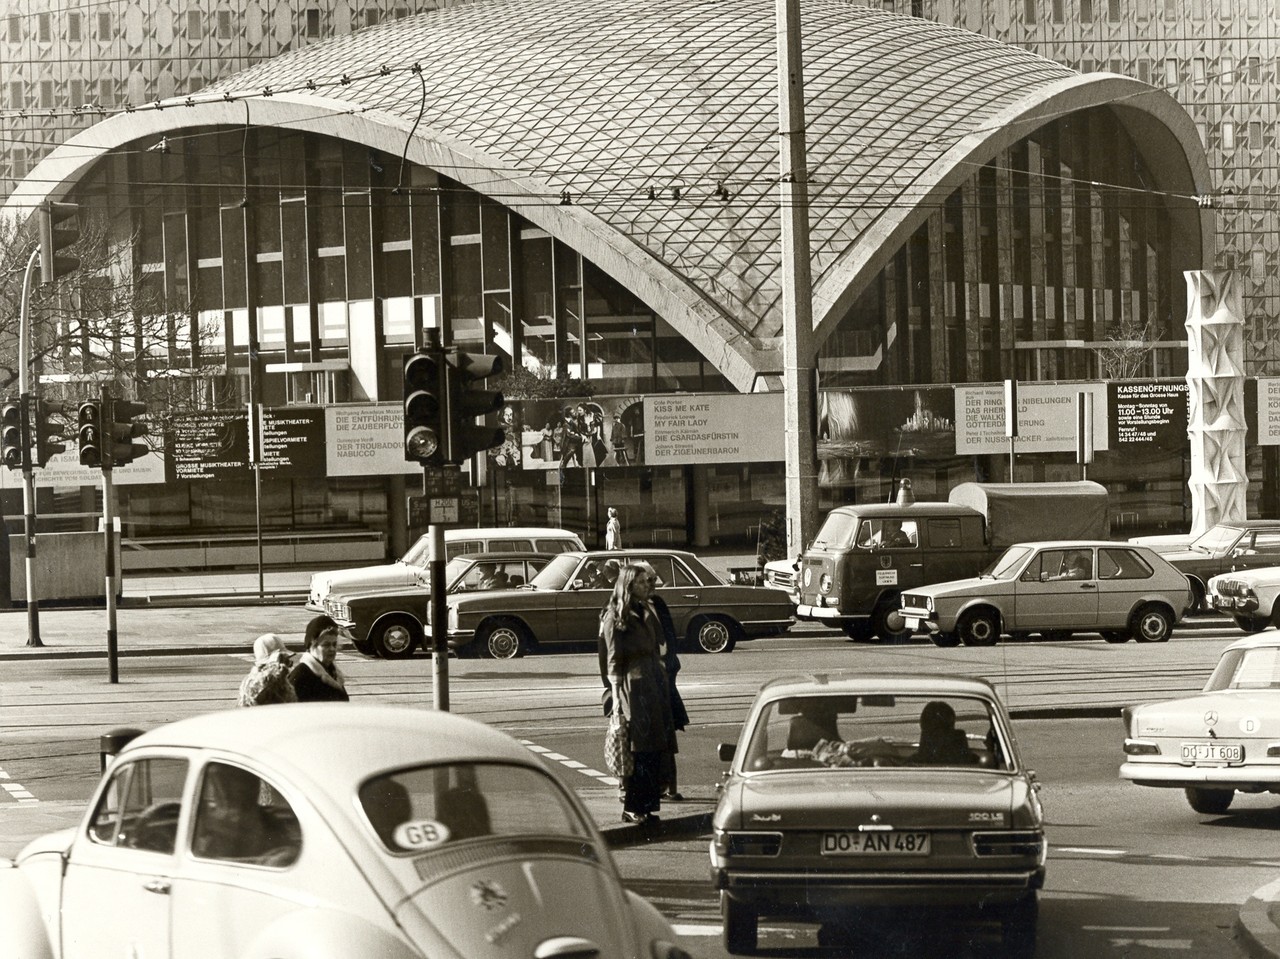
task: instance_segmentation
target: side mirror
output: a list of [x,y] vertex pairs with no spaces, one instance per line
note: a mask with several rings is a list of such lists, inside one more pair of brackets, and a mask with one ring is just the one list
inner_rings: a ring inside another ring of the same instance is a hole
[[736,754],[736,743],[718,743],[717,753],[719,760],[723,762],[731,762],[734,758]]

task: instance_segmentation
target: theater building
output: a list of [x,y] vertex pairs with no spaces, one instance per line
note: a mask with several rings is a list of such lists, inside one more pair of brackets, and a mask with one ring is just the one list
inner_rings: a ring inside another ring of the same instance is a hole
[[[164,336],[121,338],[136,353],[140,379],[185,371],[243,411],[253,392],[284,430],[302,423],[305,452],[262,468],[193,469],[181,437],[118,475],[120,519],[134,540],[196,539],[252,529],[257,509],[270,533],[365,531],[384,535],[386,552],[401,552],[414,524],[405,501],[422,482],[398,454],[402,360],[433,330],[461,349],[502,354],[508,368],[585,382],[583,394],[513,400],[502,413],[512,443],[468,470],[467,516],[477,522],[566,525],[602,542],[604,507],[618,506],[632,541],[756,544],[762,522],[783,506],[781,257],[774,5],[755,0],[703,3],[555,1],[469,4],[407,17],[306,46],[173,98],[114,111],[50,152],[9,195],[5,211],[22,217],[43,199],[65,197],[112,226],[127,268],[163,309]],[[1004,378],[1039,383],[1046,410],[1083,389],[1099,395],[1101,444],[1089,476],[1110,487],[1132,530],[1184,526],[1185,444],[1147,435],[1141,449],[1111,443],[1116,396],[1106,365],[1119,331],[1146,330],[1130,380],[1175,381],[1186,372],[1184,272],[1214,264],[1211,173],[1194,122],[1169,94],[1131,77],[1076,71],[1026,50],[920,18],[824,0],[803,7],[809,199],[822,505],[883,497],[904,476],[927,498],[964,479],[1008,479],[1008,459],[981,413]],[[1061,429],[1051,421],[1016,461],[1018,480],[1076,475]],[[40,479],[50,504],[73,488],[90,514],[94,476],[71,464]],[[93,377],[95,358],[85,354],[46,374],[71,396]],[[5,477],[5,513],[20,515],[14,476]]]

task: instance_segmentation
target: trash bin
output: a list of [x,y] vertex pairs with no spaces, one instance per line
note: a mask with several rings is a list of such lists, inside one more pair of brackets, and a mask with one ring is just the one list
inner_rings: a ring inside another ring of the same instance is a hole
[[127,727],[117,727],[99,736],[100,748],[100,768],[104,772],[108,761],[108,757],[113,757],[131,741],[143,733],[143,730]]

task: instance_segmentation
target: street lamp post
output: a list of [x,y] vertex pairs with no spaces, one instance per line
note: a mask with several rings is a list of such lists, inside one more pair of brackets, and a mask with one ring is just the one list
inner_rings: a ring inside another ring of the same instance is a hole
[[803,550],[816,527],[816,456],[815,441],[816,369],[814,360],[807,182],[807,166],[799,0],[777,0],[781,254],[781,275],[783,322],[783,385],[786,398],[784,424],[788,556]]
[[[36,546],[35,499],[33,460],[29,446],[22,469],[23,479],[26,602],[28,623],[28,646],[39,647],[44,645],[40,637],[38,599],[36,595],[35,570]],[[19,356],[18,370],[20,395],[24,418],[23,443],[30,443],[30,429],[31,387],[29,374],[30,344],[29,304],[34,274],[41,257],[41,250],[39,246],[30,254],[25,271],[20,305]]]

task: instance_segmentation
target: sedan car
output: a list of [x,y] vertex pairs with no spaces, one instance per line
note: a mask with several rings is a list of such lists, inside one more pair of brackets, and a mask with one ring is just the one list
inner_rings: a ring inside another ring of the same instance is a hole
[[636,549],[629,550],[564,552],[557,556],[526,586],[513,593],[486,592],[448,595],[449,643],[461,655],[474,654],[507,660],[537,647],[595,642],[600,614],[623,564],[645,562],[652,566],[660,579],[657,591],[670,608],[676,630],[686,650],[713,653],[731,652],[738,640],[781,634],[793,625],[794,606],[786,594],[771,588],[726,584],[693,554],[678,550]]
[[1210,578],[1207,584],[1207,601],[1214,609],[1231,617],[1240,629],[1253,633],[1278,624],[1277,615],[1280,611],[1277,607],[1277,600],[1280,596],[1280,566],[1269,566],[1261,568],[1224,573]]
[[712,881],[720,892],[725,947],[735,954],[755,951],[759,920],[764,917],[819,922],[819,945],[834,944],[851,910],[867,907],[971,907],[976,918],[997,921],[1009,955],[1030,955],[1034,949],[1038,891],[1044,883],[1047,846],[1036,778],[1024,765],[1005,709],[990,684],[981,679],[951,676],[851,673],[783,677],[767,683],[756,696],[736,744],[721,744],[720,758],[731,763],[714,815],[710,852]]
[[348,959],[354,955],[401,959],[537,956],[687,957],[669,925],[653,907],[624,888],[603,840],[581,802],[540,760],[503,732],[446,712],[383,706],[341,705],[316,703],[219,712],[164,725],[131,741],[108,767],[79,826],[34,840],[12,862],[0,859],[0,920],[7,954],[72,959],[135,956],[151,959]]
[[[367,655],[374,654],[390,659],[407,657],[424,644],[424,625],[431,596],[430,579],[423,574],[412,586],[328,594],[324,602],[325,612],[349,633],[356,648]],[[444,569],[449,593],[513,589],[530,581],[550,560],[553,554],[530,552],[492,552],[459,555],[449,560]]]
[[1102,541],[1055,541],[1012,545],[980,576],[912,590],[902,596],[902,613],[910,629],[926,628],[937,646],[990,646],[1004,633],[1020,636],[1034,632],[1055,640],[1069,637],[1074,632],[1098,632],[1107,642],[1122,643],[1133,637],[1140,642],[1167,642],[1174,625],[1179,622],[1192,603],[1192,593],[1186,577],[1148,547]]
[[1227,572],[1280,564],[1280,520],[1253,520],[1230,523],[1220,523],[1208,529],[1183,550],[1162,553],[1163,558],[1188,576],[1195,594],[1194,610],[1202,610],[1206,604],[1208,580],[1214,576]]
[[1193,811],[1219,815],[1228,809],[1236,792],[1280,793],[1280,633],[1272,631],[1240,639],[1226,647],[1200,695],[1124,708],[1126,761],[1120,766],[1120,777],[1145,787],[1182,788]]

